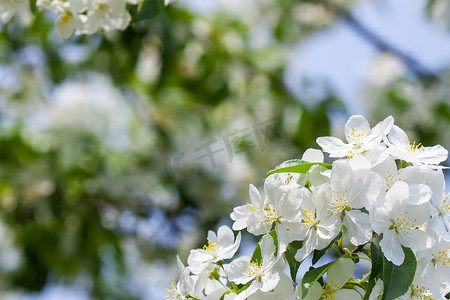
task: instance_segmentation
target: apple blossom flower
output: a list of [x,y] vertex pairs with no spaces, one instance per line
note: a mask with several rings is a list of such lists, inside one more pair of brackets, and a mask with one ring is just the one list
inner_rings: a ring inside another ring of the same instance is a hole
[[343,225],[347,228],[351,244],[357,245],[364,244],[372,238],[372,229],[369,217],[367,213],[361,211],[360,209],[370,207],[376,200],[381,190],[382,182],[380,176],[375,173],[364,170],[358,170],[354,173],[349,162],[345,160],[334,161],[329,184],[323,184],[324,193],[324,197],[318,197],[317,202],[336,216],[343,215]]
[[408,183],[401,181],[395,183],[386,194],[386,200],[383,206],[379,207],[371,212],[370,217],[371,224],[374,231],[379,234],[384,234],[380,244],[381,248],[386,258],[396,265],[402,264],[404,260],[404,254],[402,246],[408,247],[417,250],[424,250],[432,247],[434,240],[420,227],[429,220],[430,210],[429,203],[425,203],[417,205],[412,205],[408,203],[409,193]]
[[381,143],[384,136],[388,133],[392,126],[394,121],[392,116],[387,117],[386,119],[378,123],[372,130],[367,120],[362,115],[354,115],[349,118],[345,125],[345,136],[348,143],[344,143],[341,139],[334,137],[320,137],[315,141],[322,147],[323,151],[329,153],[331,157],[335,157],[339,158],[346,157],[351,158],[362,155],[367,151],[375,149],[385,148]]
[[386,142],[390,149],[391,155],[395,158],[403,160],[414,165],[419,165],[435,167],[441,162],[446,160],[448,156],[448,151],[440,145],[438,145],[431,147],[424,147],[421,143],[411,142],[406,133],[402,129],[395,125],[391,129],[387,138]]
[[194,278],[190,275],[190,271],[189,267],[185,267],[177,255],[177,259],[179,278],[176,282],[175,277],[170,285],[170,289],[166,289],[170,294],[164,297],[164,299],[173,300],[182,300],[186,299],[187,295],[189,295],[194,292],[195,281]]
[[445,179],[442,170],[436,170],[431,176],[429,181],[429,185],[432,191],[433,191],[431,200],[432,200],[431,210],[432,216],[430,223],[430,228],[440,236],[446,240],[450,242],[450,193],[445,194]]
[[203,247],[203,249],[199,249],[191,250],[188,259],[188,264],[192,273],[197,274],[201,273],[210,263],[216,263],[226,259],[232,258],[238,249],[241,239],[241,235],[239,232],[235,240],[233,231],[229,227],[224,225],[219,228],[216,235],[213,231],[208,231],[208,244]]
[[320,250],[326,247],[338,234],[341,228],[340,217],[332,214],[328,209],[324,208],[320,200],[321,199],[326,197],[326,191],[323,185],[312,190],[312,193],[306,194],[302,201],[300,208],[301,212],[301,219],[299,223],[294,224],[289,232],[289,236],[291,240],[298,240],[303,241],[303,246],[296,252],[295,259],[298,261],[302,261],[314,250]]
[[263,209],[252,214],[248,217],[247,231],[252,234],[259,235],[268,233],[275,224],[275,230],[277,234],[278,244],[278,249],[279,253],[283,253],[286,249],[288,244],[292,241],[288,235],[288,231],[294,228],[299,221],[300,223],[300,205],[302,200],[305,196],[305,192],[297,188],[291,189],[281,195],[279,199],[268,199],[263,208]]
[[263,209],[264,201],[261,196],[258,190],[254,185],[250,184],[249,187],[249,194],[251,203],[234,208],[232,214],[231,212],[230,217],[234,222],[231,228],[236,231],[244,229],[247,227],[247,222],[249,217],[252,213]]
[[248,232],[255,235],[260,235],[268,233],[272,228],[274,223],[278,239],[278,249],[280,253],[285,251],[290,240],[287,233],[294,223],[299,221],[300,215],[299,208],[304,192],[300,188],[283,189],[279,187],[287,185],[290,178],[283,180],[285,178],[279,174],[273,174],[267,178],[264,185],[265,193],[265,199],[261,206],[262,200],[258,190],[252,184],[249,190],[252,203],[247,205],[238,207],[233,210],[231,217],[235,222],[232,229],[237,230],[247,227]]
[[265,292],[257,291],[253,294],[248,297],[248,300],[289,300],[293,298],[295,292],[293,284],[291,279],[285,273],[280,273],[280,279],[276,287],[271,291]]
[[275,248],[273,238],[268,234],[261,239],[260,245],[262,261],[250,261],[251,258],[247,257],[241,257],[224,266],[225,273],[228,275],[229,280],[237,284],[246,284],[251,282],[248,288],[237,295],[234,299],[237,300],[244,300],[259,290],[262,292],[268,292],[272,290],[277,286],[280,279],[280,273],[284,267],[284,261],[282,256],[275,257]]
[[361,299],[360,295],[357,291],[349,289],[342,289],[342,288],[352,276],[354,272],[355,267],[355,263],[351,259],[347,258],[339,258],[329,269],[327,273],[326,281],[323,286],[317,281],[309,288],[309,291],[305,298],[305,300],[327,299],[332,300],[336,300]]
[[413,281],[410,286],[407,292],[403,295],[397,298],[400,300],[422,300],[424,299],[429,300],[433,300],[442,299],[441,297],[435,298],[427,283],[425,279],[423,270],[423,266],[418,265],[415,273]]
[[227,278],[223,270],[216,265],[210,263],[201,273],[196,276],[195,288],[191,295],[197,298],[207,300],[215,300],[220,298],[223,294],[229,290],[225,285],[227,282]]
[[[382,182],[383,190],[387,191],[392,187],[395,182],[402,181],[408,183],[409,189],[409,196],[408,200],[410,204],[421,204],[429,201],[431,196],[429,187],[425,185],[428,179],[433,173],[432,169],[420,166],[409,166],[405,168],[398,169],[394,158],[389,157],[381,163],[370,169],[380,175],[384,179]],[[384,202],[384,198],[381,198],[381,204]],[[378,202],[376,205],[380,205]]]
[[429,249],[417,252],[417,257],[419,260],[419,264],[422,268],[427,286],[434,296],[434,297],[439,298],[444,297],[450,290],[450,242],[436,236],[437,241],[433,247]]

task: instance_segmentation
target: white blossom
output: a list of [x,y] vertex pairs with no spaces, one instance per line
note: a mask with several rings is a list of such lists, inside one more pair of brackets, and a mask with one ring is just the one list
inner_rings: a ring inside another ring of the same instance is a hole
[[288,300],[293,298],[295,292],[293,284],[291,279],[285,273],[280,273],[280,279],[277,285],[273,290],[274,291],[264,292],[258,291],[248,297],[248,300]]
[[261,196],[258,190],[254,185],[250,184],[249,189],[250,203],[234,208],[232,214],[231,212],[230,217],[234,222],[232,226],[233,230],[241,230],[247,228],[247,222],[250,215],[255,212],[263,209],[264,205],[264,200]]
[[429,185],[433,192],[432,195],[432,202],[431,209],[432,217],[430,221],[430,228],[440,236],[446,240],[450,242],[450,193],[445,194],[445,179],[442,170],[436,170],[430,177]]
[[251,282],[250,286],[245,290],[238,294],[234,299],[237,300],[243,300],[245,299],[259,290],[262,292],[268,292],[274,289],[277,285],[280,279],[280,273],[284,266],[284,261],[282,256],[275,257],[275,248],[273,238],[268,234],[262,238],[260,245],[262,261],[250,261],[251,258],[247,257],[241,257],[224,266],[225,271],[228,276],[229,280],[237,284],[246,284]]
[[312,193],[306,195],[302,201],[300,208],[301,212],[301,222],[296,224],[289,233],[290,239],[303,241],[303,246],[296,252],[295,259],[298,261],[302,261],[314,250],[320,250],[326,247],[339,233],[341,228],[340,217],[332,214],[328,209],[324,208],[322,199],[326,198],[326,190],[324,184],[318,188],[314,189]]
[[404,253],[402,247],[403,246],[418,250],[422,250],[429,249],[433,244],[434,240],[421,228],[428,220],[430,213],[429,203],[425,203],[418,205],[412,205],[408,203],[409,195],[408,183],[400,181],[395,183],[386,194],[386,200],[383,206],[379,207],[372,212],[370,216],[370,220],[374,231],[379,234],[384,234],[380,244],[381,248],[386,258],[396,265],[402,264],[404,260]]
[[445,296],[450,290],[450,242],[436,236],[437,241],[432,248],[422,251],[418,251],[417,256],[420,265],[424,271],[424,277],[428,288],[433,293],[434,297],[439,298]]
[[391,151],[391,155],[395,158],[403,160],[414,165],[420,165],[434,167],[448,158],[448,151],[440,145],[438,145],[431,147],[424,147],[421,143],[411,142],[406,133],[402,129],[395,125],[394,125],[390,131],[388,136],[387,143]]
[[364,244],[372,238],[372,229],[369,217],[367,213],[359,209],[370,207],[376,200],[381,190],[382,182],[381,178],[376,173],[365,170],[358,170],[354,173],[348,161],[343,160],[334,162],[330,179],[330,183],[323,186],[325,197],[321,197],[317,199],[318,203],[328,210],[334,215],[339,217],[343,214],[343,225],[347,228],[351,244],[357,245]]
[[191,250],[188,260],[188,264],[191,271],[195,274],[199,274],[211,263],[215,263],[223,260],[232,258],[238,249],[241,239],[241,235],[239,232],[235,240],[233,232],[229,227],[224,225],[218,229],[217,236],[213,231],[209,231],[208,236],[208,243],[201,249]]
[[394,121],[391,115],[371,129],[367,120],[363,116],[355,115],[349,118],[345,125],[345,136],[348,143],[344,143],[341,139],[334,137],[320,137],[315,141],[322,147],[323,151],[329,153],[331,158],[332,157],[340,158],[345,157],[351,158],[360,156],[371,150],[379,150],[384,148],[384,146],[381,142],[383,141],[383,137],[388,133],[392,126]]
[[186,299],[186,296],[194,292],[195,281],[194,278],[190,275],[190,271],[189,267],[185,267],[181,261],[177,255],[177,260],[178,266],[179,278],[177,282],[175,277],[170,285],[170,289],[165,289],[170,294],[163,298],[170,300],[182,300]]

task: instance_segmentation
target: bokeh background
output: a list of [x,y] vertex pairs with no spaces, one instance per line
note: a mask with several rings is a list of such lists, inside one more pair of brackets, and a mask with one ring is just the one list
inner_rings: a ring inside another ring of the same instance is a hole
[[[427,146],[440,144],[450,150],[450,2],[446,0],[180,0],[166,7],[153,21],[134,23],[125,31],[74,37],[67,41],[61,40],[53,25],[55,15],[39,11],[30,22],[20,15],[0,28],[0,277],[0,299],[162,299],[170,279],[176,274],[175,261],[178,253],[184,262],[190,249],[203,246],[208,230],[216,230],[220,224],[230,224],[229,215],[233,207],[248,202],[248,184],[261,187],[264,174],[282,161],[300,157],[308,147],[316,147],[315,138],[328,135],[343,136],[343,125],[351,114],[363,114],[373,125],[389,115],[415,140]],[[245,235],[242,248],[244,253],[255,241]]]

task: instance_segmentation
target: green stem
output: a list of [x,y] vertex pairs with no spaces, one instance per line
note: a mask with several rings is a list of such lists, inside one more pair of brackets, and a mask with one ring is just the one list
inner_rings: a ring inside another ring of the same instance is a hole
[[371,272],[370,270],[368,273],[361,278],[358,282],[363,282],[364,281],[370,276]]

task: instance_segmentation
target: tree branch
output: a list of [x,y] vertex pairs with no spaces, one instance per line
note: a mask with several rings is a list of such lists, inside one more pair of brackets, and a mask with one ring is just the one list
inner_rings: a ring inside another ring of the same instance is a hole
[[346,9],[335,4],[328,0],[320,0],[320,2],[323,6],[336,15],[343,18],[343,19],[350,28],[361,37],[370,43],[379,50],[391,53],[403,61],[410,71],[414,73],[418,78],[426,83],[431,83],[439,80],[438,74],[430,70],[424,66],[413,57],[401,50],[390,44],[377,35],[363,24]]

